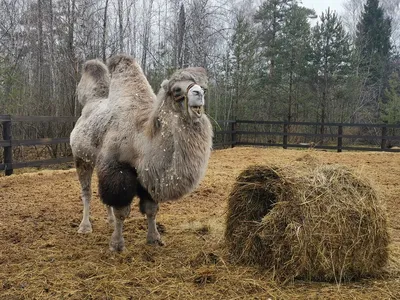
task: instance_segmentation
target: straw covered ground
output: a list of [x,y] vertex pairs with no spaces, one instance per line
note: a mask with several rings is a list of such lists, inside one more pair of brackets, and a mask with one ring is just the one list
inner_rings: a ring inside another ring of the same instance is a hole
[[[146,220],[138,211],[136,201],[125,228],[125,239],[127,250],[121,254],[109,253],[108,244],[112,230],[106,222],[106,211],[98,199],[96,179],[93,188],[92,215],[93,233],[89,235],[80,235],[76,232],[81,218],[82,209],[77,178],[74,170],[60,171],[39,171],[0,178],[0,288],[0,299],[269,299],[400,299],[400,155],[395,153],[339,153],[316,151],[246,148],[236,148],[213,152],[206,177],[197,190],[179,201],[161,204],[158,220],[166,246],[156,248],[145,244],[146,234]],[[237,176],[246,168],[254,164],[273,165],[279,167],[303,165],[311,158],[326,164],[341,164],[359,172],[371,180],[375,189],[387,208],[389,233],[391,237],[388,266],[380,276],[340,284],[297,280],[284,285],[272,280],[270,274],[254,267],[233,264],[223,246],[228,197]]]

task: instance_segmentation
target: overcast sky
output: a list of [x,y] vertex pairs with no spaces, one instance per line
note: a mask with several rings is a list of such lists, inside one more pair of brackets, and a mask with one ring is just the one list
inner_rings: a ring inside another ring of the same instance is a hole
[[313,8],[316,12],[319,17],[323,11],[324,12],[329,6],[333,11],[335,9],[340,16],[343,12],[343,8],[342,6],[345,1],[346,0],[299,0],[304,4],[302,5],[309,8]]

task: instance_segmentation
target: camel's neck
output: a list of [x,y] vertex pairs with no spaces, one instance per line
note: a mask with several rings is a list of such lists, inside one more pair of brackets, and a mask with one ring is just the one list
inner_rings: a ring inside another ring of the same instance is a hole
[[175,199],[180,197],[194,189],[204,175],[207,165],[212,145],[212,132],[211,125],[207,117],[204,116],[194,122],[184,118],[176,112],[171,101],[166,101],[160,104],[152,118],[153,120],[150,126],[154,126],[147,149],[139,163],[138,168],[138,173],[141,181],[156,201],[161,201]]

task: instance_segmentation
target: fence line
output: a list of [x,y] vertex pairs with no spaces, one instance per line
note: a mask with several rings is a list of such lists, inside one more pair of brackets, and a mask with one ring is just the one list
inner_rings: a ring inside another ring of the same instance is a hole
[[72,161],[72,157],[63,157],[51,159],[23,162],[13,162],[13,147],[20,146],[52,145],[65,143],[69,143],[69,137],[57,138],[46,138],[30,140],[14,140],[12,137],[12,124],[18,122],[70,122],[72,123],[77,121],[78,117],[64,117],[42,116],[20,116],[0,115],[0,123],[2,123],[3,130],[2,131],[3,139],[0,143],[0,148],[3,147],[3,154],[4,162],[0,166],[0,171],[4,170],[6,176],[13,174],[14,169],[29,167],[38,167],[47,165],[64,163]]
[[[259,146],[276,146],[286,148],[311,148],[342,151],[343,150],[400,152],[400,149],[390,147],[390,143],[394,143],[400,144],[400,124],[375,124],[353,123],[329,123],[307,122],[267,121],[239,120],[230,120],[226,121],[218,121],[217,125],[220,130],[215,130],[215,148],[233,147],[238,145]],[[350,129],[360,129],[375,130],[374,134],[368,133],[344,133],[345,128]],[[345,145],[343,141],[347,139],[362,139],[364,142],[362,146],[358,145]],[[291,143],[289,139],[294,137],[311,138],[314,140],[304,143]],[[314,126],[314,132],[294,131],[292,130],[298,127],[302,127],[310,131]],[[262,125],[261,130],[256,128],[248,129],[249,125],[253,126]],[[327,133],[325,132],[328,128],[332,131],[333,126],[336,132]],[[256,141],[257,137],[265,137],[264,141]],[[331,143],[327,145],[323,140],[330,139]],[[269,125],[272,129],[266,130],[265,125]],[[390,129],[394,133],[391,135],[387,134]],[[372,147],[373,142],[376,142],[377,147]],[[316,131],[324,128],[321,134]],[[334,139],[334,146],[332,144]]]
[[[234,147],[238,145],[246,146],[281,147],[285,149],[290,148],[312,148],[330,150],[335,150],[341,153],[343,150],[364,151],[381,151],[400,152],[400,149],[388,147],[388,143],[396,142],[400,143],[400,125],[386,124],[370,124],[336,123],[298,122],[274,121],[231,120],[217,121],[214,132],[214,149],[221,148]],[[5,171],[5,175],[11,175],[14,169],[29,167],[38,167],[47,165],[71,162],[72,156],[43,160],[23,162],[13,162],[13,147],[20,146],[52,145],[65,143],[69,143],[69,137],[55,138],[45,138],[29,140],[14,140],[12,137],[12,124],[18,122],[69,122],[73,123],[77,121],[77,117],[28,116],[20,116],[0,115],[0,122],[2,125],[2,130],[3,140],[0,140],[0,148],[3,148],[3,156],[4,160],[0,165],[0,171]],[[344,134],[345,128],[375,129],[375,134]],[[344,139],[361,139],[369,142],[362,146],[349,146],[344,144]],[[290,140],[294,137],[308,139],[312,138],[314,142],[298,143],[294,143]],[[308,132],[297,132],[292,130],[298,127],[308,128]],[[255,128],[249,129],[248,126],[265,126],[260,129]],[[323,139],[330,139],[331,143],[325,144]],[[372,147],[370,142],[374,142],[378,147]],[[330,127],[331,133],[324,132]],[[392,130],[392,135],[388,135],[389,130]],[[269,131],[264,127],[269,126]],[[332,133],[332,127],[336,129]],[[315,131],[310,133],[310,129]],[[261,141],[256,139],[265,139]]]

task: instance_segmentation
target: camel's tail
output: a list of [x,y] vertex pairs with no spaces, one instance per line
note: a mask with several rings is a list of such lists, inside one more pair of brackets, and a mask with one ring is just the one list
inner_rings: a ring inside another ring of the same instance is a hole
[[82,76],[80,81],[78,85],[77,91],[78,101],[83,105],[87,104],[86,103],[101,99],[107,98],[109,93],[110,79],[109,73],[107,67],[101,61],[97,60],[89,60],[84,64],[82,72]]

